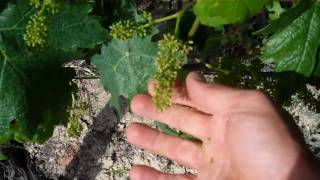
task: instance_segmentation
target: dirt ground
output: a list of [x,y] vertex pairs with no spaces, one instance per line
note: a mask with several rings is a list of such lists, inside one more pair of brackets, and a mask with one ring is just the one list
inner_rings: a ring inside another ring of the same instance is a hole
[[[84,61],[79,61],[71,65],[77,70],[78,77],[75,81],[79,88],[79,95],[81,104],[85,104],[85,109],[82,116],[79,120],[84,127],[79,138],[73,138],[69,137],[66,128],[61,126],[56,127],[52,138],[44,144],[40,145],[36,144],[27,144],[26,148],[33,158],[41,171],[48,177],[55,180],[60,179],[95,180],[117,180],[128,179],[130,167],[135,164],[149,165],[159,170],[170,173],[196,173],[195,171],[178,165],[168,159],[152,154],[148,153],[143,150],[134,147],[126,143],[125,130],[128,125],[133,122],[143,122],[153,127],[153,122],[149,120],[138,117],[132,114],[128,113],[121,117],[108,103],[111,95],[103,89],[92,67],[88,67]],[[291,98],[294,103],[286,108],[294,118],[303,131],[306,140],[315,154],[319,155],[320,141],[320,130],[319,132],[320,114],[315,113],[306,105],[295,96]],[[320,91],[311,86],[307,88],[313,93],[315,98],[319,98]]]
[[38,167],[46,176],[55,180],[57,179],[100,180],[117,180],[128,179],[128,173],[133,164],[148,165],[169,173],[195,173],[194,171],[178,165],[171,161],[157,155],[150,154],[142,150],[129,145],[126,141],[125,130],[128,125],[133,122],[143,122],[153,127],[153,122],[149,120],[138,117],[130,113],[126,113],[122,116],[117,113],[108,103],[110,99],[110,94],[104,90],[98,78],[93,78],[97,75],[86,65],[84,61],[72,65],[77,71],[79,77],[75,80],[79,88],[79,101],[86,106],[83,116],[79,120],[84,127],[79,138],[70,138],[66,128],[62,126],[56,126],[53,137],[48,140],[45,144],[29,144],[25,146],[27,150],[35,160]]

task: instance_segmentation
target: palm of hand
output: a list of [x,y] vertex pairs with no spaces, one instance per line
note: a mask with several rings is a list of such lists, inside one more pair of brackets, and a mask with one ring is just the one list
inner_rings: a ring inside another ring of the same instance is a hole
[[198,179],[203,180],[212,179],[216,180],[229,179],[250,179],[254,180],[261,179],[289,179],[297,163],[301,163],[302,150],[298,143],[292,138],[289,131],[269,100],[261,93],[257,91],[249,91],[237,90],[217,85],[210,85],[200,81],[196,74],[192,74],[187,77],[186,86],[175,87],[173,98],[174,105],[164,112],[158,112],[152,103],[152,99],[154,82],[149,84],[149,95],[142,95],[136,96],[132,102],[131,107],[132,111],[147,118],[155,119],[184,131],[202,140],[202,145],[163,134],[142,124],[133,124],[128,128],[127,133],[128,141],[133,144],[176,161],[181,164],[198,170],[198,176],[186,175],[172,175],[161,173],[148,167],[140,166],[135,167],[131,172],[131,178],[140,180],[145,179]]

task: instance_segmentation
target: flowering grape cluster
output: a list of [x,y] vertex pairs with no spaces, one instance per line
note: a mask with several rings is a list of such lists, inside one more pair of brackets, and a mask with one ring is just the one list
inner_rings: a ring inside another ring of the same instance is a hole
[[26,27],[26,31],[23,37],[27,46],[33,48],[42,48],[45,46],[46,42],[48,28],[47,25],[47,21],[46,17],[42,14],[41,13],[37,13],[32,16],[31,17]]
[[30,5],[35,7],[36,8],[40,8],[40,7],[42,3],[42,1],[40,0],[30,0]]
[[171,106],[172,88],[174,83],[177,79],[179,71],[182,67],[187,54],[192,50],[192,48],[176,38],[176,37],[170,34],[166,34],[163,39],[159,41],[159,50],[158,55],[156,61],[156,70],[155,79],[157,82],[155,89],[156,94],[153,101],[159,111],[163,111],[167,109],[167,108]]
[[124,40],[128,40],[132,38],[134,34],[134,29],[132,28],[134,25],[134,23],[132,21],[128,20],[123,20],[125,21],[120,21],[114,24],[110,27],[111,32],[110,32],[112,37],[115,39]]
[[30,18],[27,24],[25,33],[23,37],[24,40],[26,44],[29,48],[35,49],[37,50],[43,48],[46,44],[47,40],[48,26],[47,16],[46,18],[45,11],[46,11],[52,14],[56,14],[58,12],[60,5],[60,0],[30,0],[30,5],[36,8],[37,12],[33,15]]
[[131,39],[136,33],[139,37],[144,37],[148,35],[149,33],[149,28],[152,26],[153,22],[153,21],[151,13],[145,12],[143,12],[142,17],[141,19],[136,22],[135,22],[131,20],[122,20],[111,25],[110,27],[111,33],[110,31],[111,36],[115,39],[122,40],[127,40]]
[[41,10],[41,11],[46,10],[51,13],[54,14],[56,14],[58,12],[61,2],[61,0],[30,0],[30,3],[29,4],[34,7],[38,9],[40,8],[44,8],[42,9]]
[[57,14],[59,10],[61,3],[59,0],[45,0],[42,2],[46,5],[43,5],[46,7],[47,11],[48,11],[52,14]]

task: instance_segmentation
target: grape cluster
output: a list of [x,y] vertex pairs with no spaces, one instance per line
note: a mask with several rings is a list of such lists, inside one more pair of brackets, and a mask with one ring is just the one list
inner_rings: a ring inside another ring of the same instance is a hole
[[52,14],[56,14],[58,11],[61,3],[60,1],[62,0],[30,0],[30,5],[38,9],[41,8],[40,12],[45,10],[51,13]]
[[35,48],[42,48],[45,46],[46,42],[48,28],[47,25],[47,20],[45,16],[41,13],[37,13],[30,17],[30,19],[26,27],[26,31],[23,37],[25,42],[28,47]]
[[144,11],[140,19],[136,22],[129,20],[122,20],[111,25],[110,27],[111,33],[110,31],[111,36],[115,39],[122,40],[127,40],[131,39],[136,33],[139,37],[144,37],[148,35],[149,34],[149,30],[153,23],[153,21],[151,13],[145,12]]
[[167,108],[171,106],[172,88],[174,83],[177,79],[179,71],[182,67],[187,54],[193,49],[191,47],[180,41],[174,36],[170,34],[166,34],[163,39],[159,41],[159,50],[158,55],[156,61],[156,70],[155,79],[157,82],[155,89],[156,94],[153,101],[159,111],[163,111],[167,109]]
[[36,8],[38,10],[35,14],[31,16],[27,24],[25,33],[23,37],[23,38],[25,42],[28,47],[33,49],[38,50],[42,48],[46,45],[47,39],[48,27],[48,23],[47,18],[45,12],[46,11],[52,14],[56,14],[58,12],[60,4],[60,0],[30,0],[30,5]]
[[52,14],[57,14],[59,10],[60,5],[60,1],[58,0],[45,0],[43,1],[45,8],[46,6],[46,10],[50,12]]
[[30,5],[35,7],[36,8],[40,8],[40,7],[42,3],[42,1],[40,0],[30,0]]
[[129,20],[124,20],[126,21],[120,21],[114,24],[110,27],[111,32],[110,32],[112,37],[115,39],[124,40],[128,40],[132,38],[134,34],[134,29],[132,28],[134,25],[134,23],[133,22]]

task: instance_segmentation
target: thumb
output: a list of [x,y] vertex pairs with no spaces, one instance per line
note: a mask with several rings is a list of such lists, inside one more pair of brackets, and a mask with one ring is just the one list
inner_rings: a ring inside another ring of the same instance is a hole
[[210,114],[216,113],[230,103],[231,97],[235,90],[231,88],[217,84],[212,84],[205,82],[205,79],[196,73],[192,72],[187,76],[186,83],[188,94],[193,104],[201,111]]

